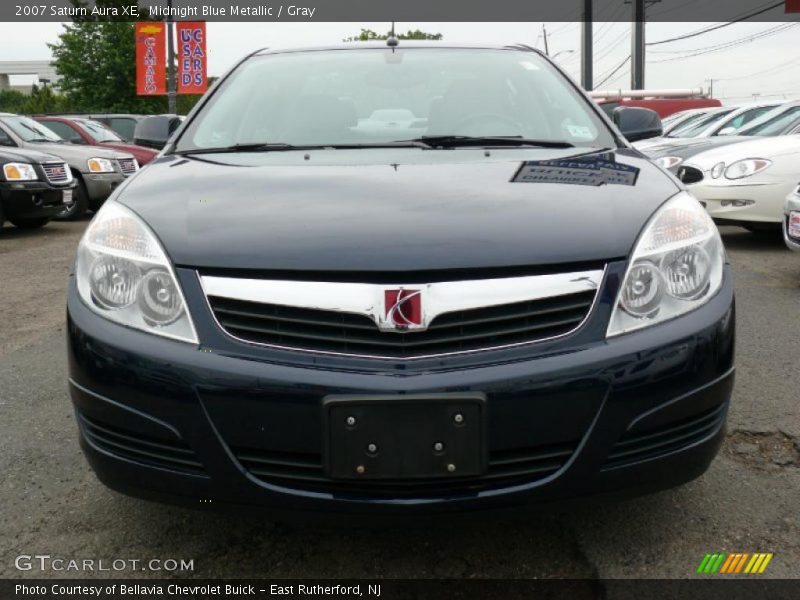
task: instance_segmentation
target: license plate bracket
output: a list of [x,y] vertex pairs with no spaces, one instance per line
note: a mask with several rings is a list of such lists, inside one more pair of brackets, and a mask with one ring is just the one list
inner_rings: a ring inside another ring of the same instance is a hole
[[327,476],[338,479],[413,479],[448,478],[480,475],[485,471],[487,462],[486,425],[486,396],[474,393],[390,396],[332,395],[323,399],[324,459]]

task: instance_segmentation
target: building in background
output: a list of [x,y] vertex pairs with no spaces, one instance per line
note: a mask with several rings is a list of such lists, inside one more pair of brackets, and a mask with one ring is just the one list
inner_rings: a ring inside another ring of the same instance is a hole
[[46,60],[39,61],[0,61],[0,91],[12,89],[25,93],[30,93],[34,85],[43,86],[45,85],[58,88],[59,77],[52,63]]

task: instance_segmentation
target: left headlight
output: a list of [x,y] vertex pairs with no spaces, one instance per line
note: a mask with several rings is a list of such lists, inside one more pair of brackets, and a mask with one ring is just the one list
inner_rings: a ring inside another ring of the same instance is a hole
[[645,227],[637,242],[613,310],[607,333],[609,337],[663,322],[693,310],[707,302],[721,287],[724,267],[724,249],[718,230],[709,216],[696,199],[684,191],[663,204]]
[[90,172],[97,173],[106,173],[114,171],[114,167],[112,161],[108,159],[102,158],[90,158],[87,162],[87,166]]
[[727,179],[735,180],[751,176],[767,169],[772,163],[767,159],[757,158],[755,159],[745,159],[734,162],[725,169],[724,174]]
[[27,163],[7,163],[3,165],[3,170],[4,176],[7,181],[30,181],[37,180],[38,177],[32,165]]
[[156,237],[138,216],[118,203],[112,201],[106,203],[91,222],[79,245],[75,269],[78,291],[83,301],[96,313],[114,322],[151,333],[190,343],[198,343],[197,336],[181,290],[171,264]]

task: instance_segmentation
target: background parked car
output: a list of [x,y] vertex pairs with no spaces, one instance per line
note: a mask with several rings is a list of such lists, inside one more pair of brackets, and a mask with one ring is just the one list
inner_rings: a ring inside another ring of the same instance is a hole
[[696,126],[701,123],[710,123],[719,119],[731,113],[735,109],[732,107],[722,107],[716,108],[702,109],[690,115],[685,119],[677,123],[673,123],[665,130],[661,136],[647,139],[634,143],[634,147],[640,150],[643,150],[651,146],[676,138],[683,138],[682,131]]
[[43,125],[28,117],[6,113],[0,113],[0,146],[25,148],[53,154],[64,160],[69,166],[73,176],[77,181],[75,192],[75,201],[60,214],[58,218],[67,219],[75,219],[84,214],[87,209],[96,210],[126,177],[135,173],[139,167],[133,155],[95,146],[86,146],[70,144]]
[[711,137],[721,135],[734,135],[737,131],[746,126],[762,115],[768,112],[782,103],[776,102],[743,105],[725,114],[718,113],[707,118],[701,119],[696,123],[688,127],[681,127],[668,137],[688,138]]
[[104,124],[94,120],[82,117],[56,116],[34,116],[33,118],[46,126],[58,135],[71,143],[77,144],[102,146],[132,154],[136,159],[140,166],[144,166],[157,155],[157,151],[145,147],[127,143],[118,135]]
[[718,107],[722,105],[720,100],[706,97],[701,89],[657,90],[596,90],[588,93],[597,102],[606,113],[610,116],[617,107],[624,106],[647,108],[655,111],[663,119],[676,113],[690,109],[697,109]]
[[800,176],[800,134],[756,139],[706,151],[694,156],[681,167],[679,173],[681,179],[698,199],[705,203],[708,213],[720,224],[738,224],[752,231],[777,231],[784,220],[784,200],[795,187]]
[[134,138],[134,131],[137,123],[147,116],[145,115],[120,113],[111,114],[107,113],[95,113],[86,115],[86,117],[100,122],[107,126],[120,136],[126,142],[132,143]]
[[661,166],[678,175],[682,163],[693,156],[714,148],[749,141],[756,137],[767,137],[800,133],[800,103],[795,102],[788,105],[783,105],[762,115],[737,131],[735,135],[716,135],[707,137],[683,139],[683,138],[664,140],[659,144],[641,149],[648,157]]
[[[137,123],[134,135],[134,142],[138,145],[160,150],[165,146],[169,138],[179,127],[185,118],[183,116],[171,114],[166,114],[162,115],[155,115],[143,118]],[[169,134],[165,138],[165,131]]]
[[34,151],[15,148],[0,147],[0,228],[6,219],[17,227],[29,229],[42,227],[63,210],[65,206],[73,202],[73,189],[76,185],[68,165],[57,156]]

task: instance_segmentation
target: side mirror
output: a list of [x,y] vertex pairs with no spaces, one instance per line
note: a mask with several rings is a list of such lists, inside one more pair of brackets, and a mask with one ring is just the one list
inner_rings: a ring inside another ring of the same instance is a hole
[[181,125],[181,119],[175,115],[158,115],[156,116],[146,117],[138,122],[135,127],[133,143],[139,145],[159,150],[164,147],[174,131]]
[[650,109],[638,107],[623,106],[615,109],[612,114],[612,120],[626,139],[630,142],[642,140],[662,135],[663,131],[663,127],[658,113]]
[[725,136],[726,135],[731,135],[735,133],[737,128],[730,126],[726,127],[719,131],[717,135]]
[[75,138],[68,139],[71,144],[80,145],[85,145],[86,143],[83,139],[79,137],[75,137]]

